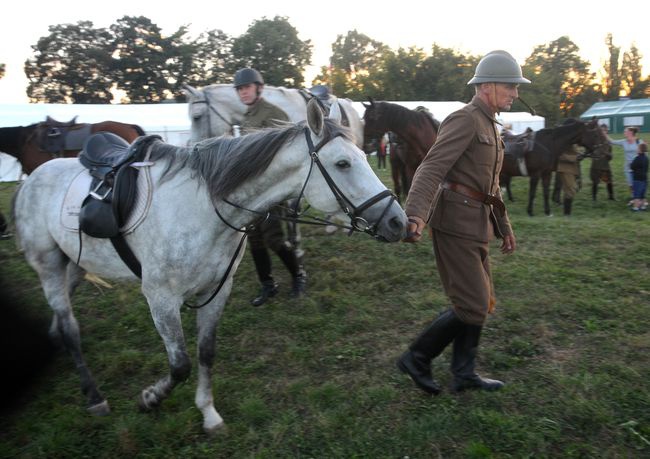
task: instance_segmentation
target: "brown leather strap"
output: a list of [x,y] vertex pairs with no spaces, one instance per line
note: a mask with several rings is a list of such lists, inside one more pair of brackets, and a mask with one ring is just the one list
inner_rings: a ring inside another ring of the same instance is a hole
[[442,189],[447,189],[483,203],[491,205],[502,215],[505,213],[505,205],[501,200],[494,196],[486,194],[464,185],[457,183],[446,181],[441,184]]

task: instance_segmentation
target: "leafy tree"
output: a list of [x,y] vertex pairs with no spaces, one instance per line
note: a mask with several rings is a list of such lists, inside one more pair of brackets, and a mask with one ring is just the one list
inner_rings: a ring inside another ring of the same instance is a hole
[[312,52],[312,45],[310,40],[303,41],[299,39],[297,30],[291,25],[286,17],[277,16],[272,19],[263,18],[252,23],[246,33],[234,39],[232,43],[232,52],[235,65],[232,69],[231,78],[235,68],[254,67],[264,75],[265,83],[277,86],[296,87],[302,87],[304,82],[303,72],[311,60]]
[[80,21],[75,24],[64,24],[49,27],[50,35],[40,38],[36,45],[32,46],[35,55],[26,61],[24,69],[29,82],[27,94],[31,102],[70,103],[109,103],[113,96],[110,91],[113,80],[110,75],[110,55],[107,51],[111,36],[106,29],[95,29],[91,21]]
[[420,73],[420,68],[426,57],[425,53],[421,49],[414,47],[406,49],[400,48],[395,52],[388,50],[383,53],[383,57],[380,69],[376,76],[378,80],[377,84],[379,92],[376,94],[370,93],[369,95],[379,99],[388,100],[418,100],[418,86],[416,83]]
[[5,73],[5,65],[4,63],[0,63],[0,79],[2,79],[4,77]]
[[184,73],[183,80],[193,86],[200,87],[216,83],[227,83],[231,81],[233,73],[236,71],[236,63],[232,57],[232,50],[233,38],[226,34],[220,30],[212,30],[201,34],[190,44],[180,50],[183,56],[183,59],[190,62],[188,73]]
[[357,100],[365,100],[367,95],[380,94],[382,90],[377,77],[382,74],[382,66],[384,54],[391,51],[386,45],[352,29],[345,35],[338,35],[336,40],[332,45],[332,51],[329,68],[322,68],[322,73],[316,78],[321,82],[329,84],[335,94]]
[[621,75],[622,85],[630,98],[643,98],[645,93],[649,86],[649,79],[642,79],[642,69],[641,60],[643,56],[640,54],[638,48],[634,45],[632,45],[629,52],[625,52],[623,56],[623,62],[621,68]]
[[607,36],[605,41],[609,51],[609,59],[605,67],[605,84],[604,91],[607,100],[616,100],[619,98],[621,87],[621,77],[619,69],[620,47],[615,46],[613,42],[613,37],[611,33],[607,35]]
[[547,118],[547,122],[551,125],[566,117],[576,117],[580,115],[580,108],[575,105],[576,100],[584,99],[583,94],[587,92],[596,76],[588,71],[589,62],[582,60],[578,53],[579,49],[567,36],[562,36],[553,42],[535,47],[534,51],[526,60],[524,67],[524,74],[534,83],[525,89],[526,94],[530,95],[528,102],[535,107],[538,113]]
[[176,51],[180,48],[184,49],[183,38],[186,34],[186,28],[182,27],[175,33],[168,37],[163,36],[160,28],[145,17],[135,17],[125,16],[109,27],[113,34],[113,60],[110,74],[117,83],[117,88],[126,92],[128,100],[133,103],[154,103],[159,102],[170,97],[182,81],[180,73],[184,63],[183,59],[179,59]]
[[461,101],[466,102],[470,100],[474,94],[473,88],[466,83],[473,77],[475,68],[480,58],[473,56],[466,56],[452,49],[441,47],[433,43],[431,55],[424,60],[417,77],[416,84],[417,90],[423,100],[444,101]]

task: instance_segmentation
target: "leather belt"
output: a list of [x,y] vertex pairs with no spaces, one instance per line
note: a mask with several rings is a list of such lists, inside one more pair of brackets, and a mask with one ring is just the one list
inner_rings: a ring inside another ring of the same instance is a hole
[[506,211],[504,202],[492,195],[486,194],[464,185],[457,183],[446,181],[441,184],[442,189],[450,190],[472,199],[492,206],[499,211],[500,215],[504,215]]

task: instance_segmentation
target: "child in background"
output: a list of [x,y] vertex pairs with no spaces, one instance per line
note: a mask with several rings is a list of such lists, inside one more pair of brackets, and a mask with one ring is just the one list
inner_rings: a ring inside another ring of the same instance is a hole
[[648,203],[645,197],[647,186],[648,163],[647,150],[647,144],[643,143],[638,144],[637,155],[631,163],[630,168],[632,172],[633,202],[632,207],[632,211],[647,210]]

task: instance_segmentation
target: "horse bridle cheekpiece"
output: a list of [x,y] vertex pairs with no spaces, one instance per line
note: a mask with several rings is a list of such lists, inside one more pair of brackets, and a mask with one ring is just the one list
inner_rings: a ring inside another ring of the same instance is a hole
[[[317,145],[314,145],[308,128],[305,128],[305,135],[311,159],[311,163],[310,170],[297,202],[298,204],[302,197],[315,163],[320,171],[342,210],[350,219],[350,235],[353,231],[364,232],[376,238],[376,226],[383,218],[392,204],[397,198],[388,188],[367,200],[358,207],[353,204],[345,195],[336,184],[319,159],[318,152],[323,146],[336,137],[343,134],[339,133],[332,137],[322,139]],[[372,206],[386,197],[391,197],[380,217],[374,225],[369,225],[368,221],[361,216],[364,211]]]

